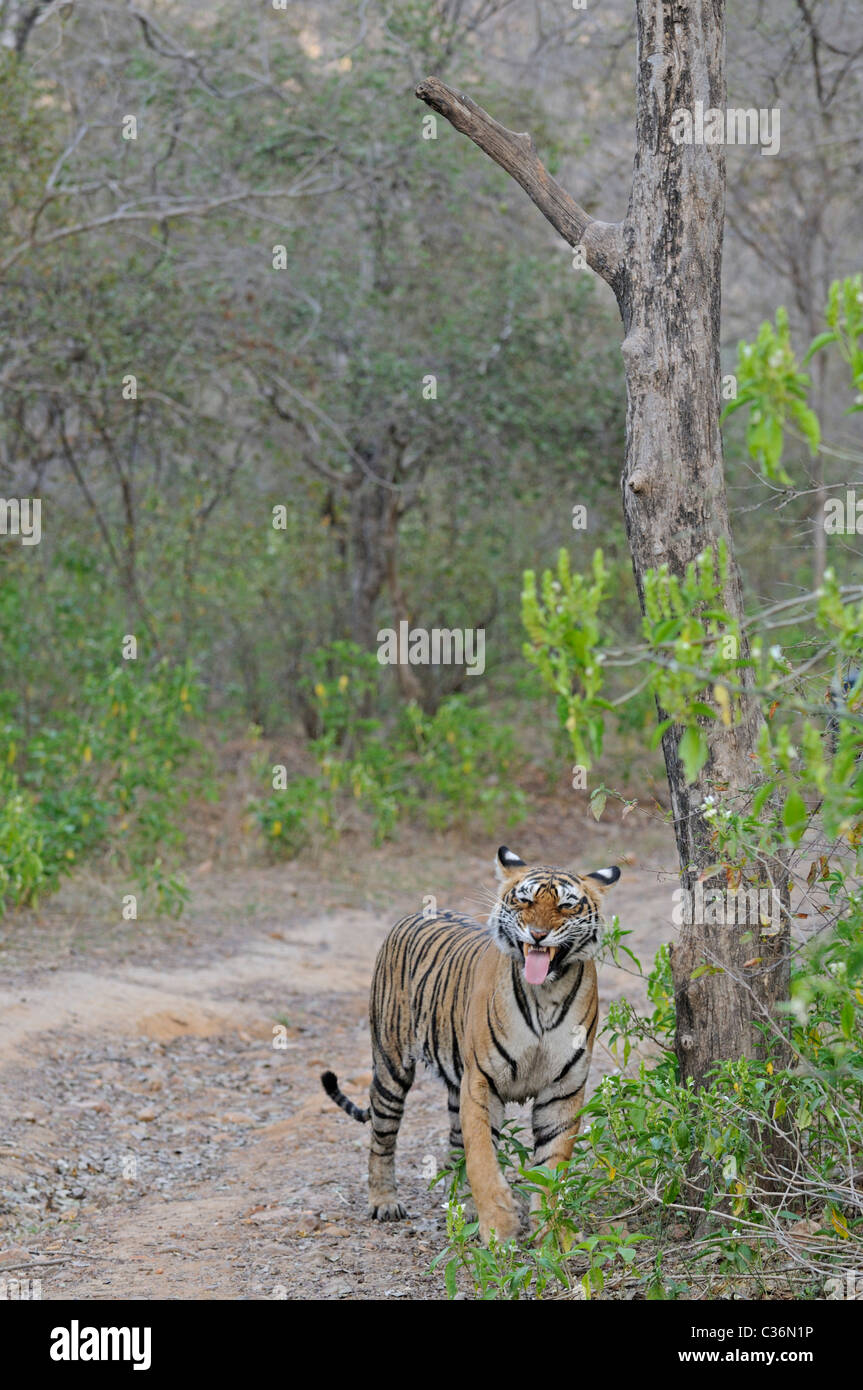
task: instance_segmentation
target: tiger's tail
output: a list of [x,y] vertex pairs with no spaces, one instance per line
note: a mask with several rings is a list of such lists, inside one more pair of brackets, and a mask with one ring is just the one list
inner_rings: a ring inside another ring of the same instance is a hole
[[337,1077],[333,1072],[329,1070],[321,1074],[321,1082],[326,1093],[335,1103],[354,1119],[362,1123],[367,1123],[371,1116],[371,1108],[361,1109],[343,1093],[339,1087]]

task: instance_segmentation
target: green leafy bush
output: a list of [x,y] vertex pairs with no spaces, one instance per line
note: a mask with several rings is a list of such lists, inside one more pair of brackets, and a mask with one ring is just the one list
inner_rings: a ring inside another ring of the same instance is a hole
[[[82,857],[97,850],[109,853],[119,865],[141,875],[160,863],[163,852],[178,852],[184,842],[181,813],[189,794],[188,764],[199,757],[200,747],[191,726],[200,708],[200,690],[194,668],[162,661],[149,668],[130,662],[106,671],[86,673],[75,705],[53,710],[31,733],[11,710],[0,734],[0,755],[6,770],[1,809],[5,864],[0,874],[0,901],[14,905],[32,904],[40,891],[51,891]],[[182,895],[175,886],[169,893],[174,911]]]
[[267,797],[256,800],[252,808],[254,816],[266,840],[268,849],[274,858],[292,858],[310,841],[316,825],[326,827],[331,817],[330,800],[318,776],[295,777],[287,788],[275,790]]
[[415,757],[416,793],[424,820],[435,830],[475,815],[489,832],[497,824],[515,825],[524,815],[525,797],[515,783],[519,761],[514,737],[510,729],[496,725],[485,711],[474,706],[461,696],[450,696],[431,717],[423,714],[414,703],[404,709],[402,724],[405,757]]
[[43,854],[43,833],[32,796],[20,789],[16,777],[5,769],[0,779],[0,916],[4,911],[8,900],[14,904],[35,905],[40,893],[54,886],[55,878],[46,866]]
[[512,731],[495,723],[488,712],[458,694],[445,699],[433,714],[427,714],[411,701],[388,724],[370,713],[378,693],[381,669],[375,658],[349,642],[339,642],[315,655],[318,678],[312,685],[319,733],[309,746],[318,768],[317,774],[294,777],[287,786],[253,801],[252,810],[272,853],[280,857],[294,855],[317,829],[338,835],[347,806],[358,806],[370,816],[376,844],[392,836],[400,820],[410,817],[437,830],[478,818],[489,830],[502,822],[511,826],[524,815],[525,798],[516,783],[520,761]]

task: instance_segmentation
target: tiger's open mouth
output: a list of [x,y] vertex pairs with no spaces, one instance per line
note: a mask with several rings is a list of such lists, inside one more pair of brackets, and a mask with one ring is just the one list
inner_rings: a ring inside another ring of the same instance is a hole
[[533,985],[542,984],[545,980],[552,960],[558,947],[544,947],[526,943],[522,943],[525,960],[524,971],[527,982]]

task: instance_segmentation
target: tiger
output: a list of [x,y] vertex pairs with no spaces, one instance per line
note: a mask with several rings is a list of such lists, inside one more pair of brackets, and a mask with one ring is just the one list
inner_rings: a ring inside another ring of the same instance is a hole
[[[368,1173],[368,1216],[383,1222],[408,1216],[396,1189],[395,1150],[406,1097],[421,1061],[447,1084],[451,1148],[463,1150],[482,1243],[513,1240],[521,1225],[515,1200],[496,1158],[506,1103],[532,1101],[533,1162],[550,1168],[569,1160],[577,1133],[598,1018],[596,956],[600,950],[601,906],[604,893],[621,875],[617,865],[580,875],[561,868],[528,864],[507,846],[500,846],[494,862],[499,888],[486,925],[448,910],[409,915],[392,926],[375,960],[369,1006],[373,1067],[368,1108],[360,1108],[341,1091],[335,1073],[326,1070],[320,1078],[326,1094],[353,1119],[371,1125]],[[537,1192],[530,1203],[535,1225],[542,1197]]]

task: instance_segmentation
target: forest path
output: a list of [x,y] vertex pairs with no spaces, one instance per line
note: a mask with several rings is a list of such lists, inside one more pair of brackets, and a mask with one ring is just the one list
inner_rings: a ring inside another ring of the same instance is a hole
[[[424,1075],[411,1091],[399,1145],[400,1189],[411,1219],[391,1225],[370,1224],[365,1215],[366,1131],[335,1108],[320,1088],[319,1072],[332,1065],[347,1092],[360,1100],[369,1079],[367,996],[373,958],[391,922],[411,907],[402,894],[397,850],[375,852],[374,870],[391,868],[385,898],[400,900],[396,911],[353,909],[350,888],[297,866],[203,874],[182,921],[148,933],[138,924],[108,927],[109,915],[68,896],[55,909],[5,928],[4,956],[13,961],[0,990],[0,1279],[39,1279],[42,1299],[441,1298],[442,1279],[427,1268],[446,1240],[441,1187],[429,1190],[427,1176],[446,1160],[446,1101],[439,1083]],[[612,902],[644,963],[669,934],[670,887],[645,863],[625,870]],[[465,911],[464,889],[490,878],[483,861],[455,848],[439,869],[455,890],[445,903]],[[600,969],[601,1000],[641,996],[637,980],[611,965]],[[591,1084],[613,1061],[597,1047]]]

